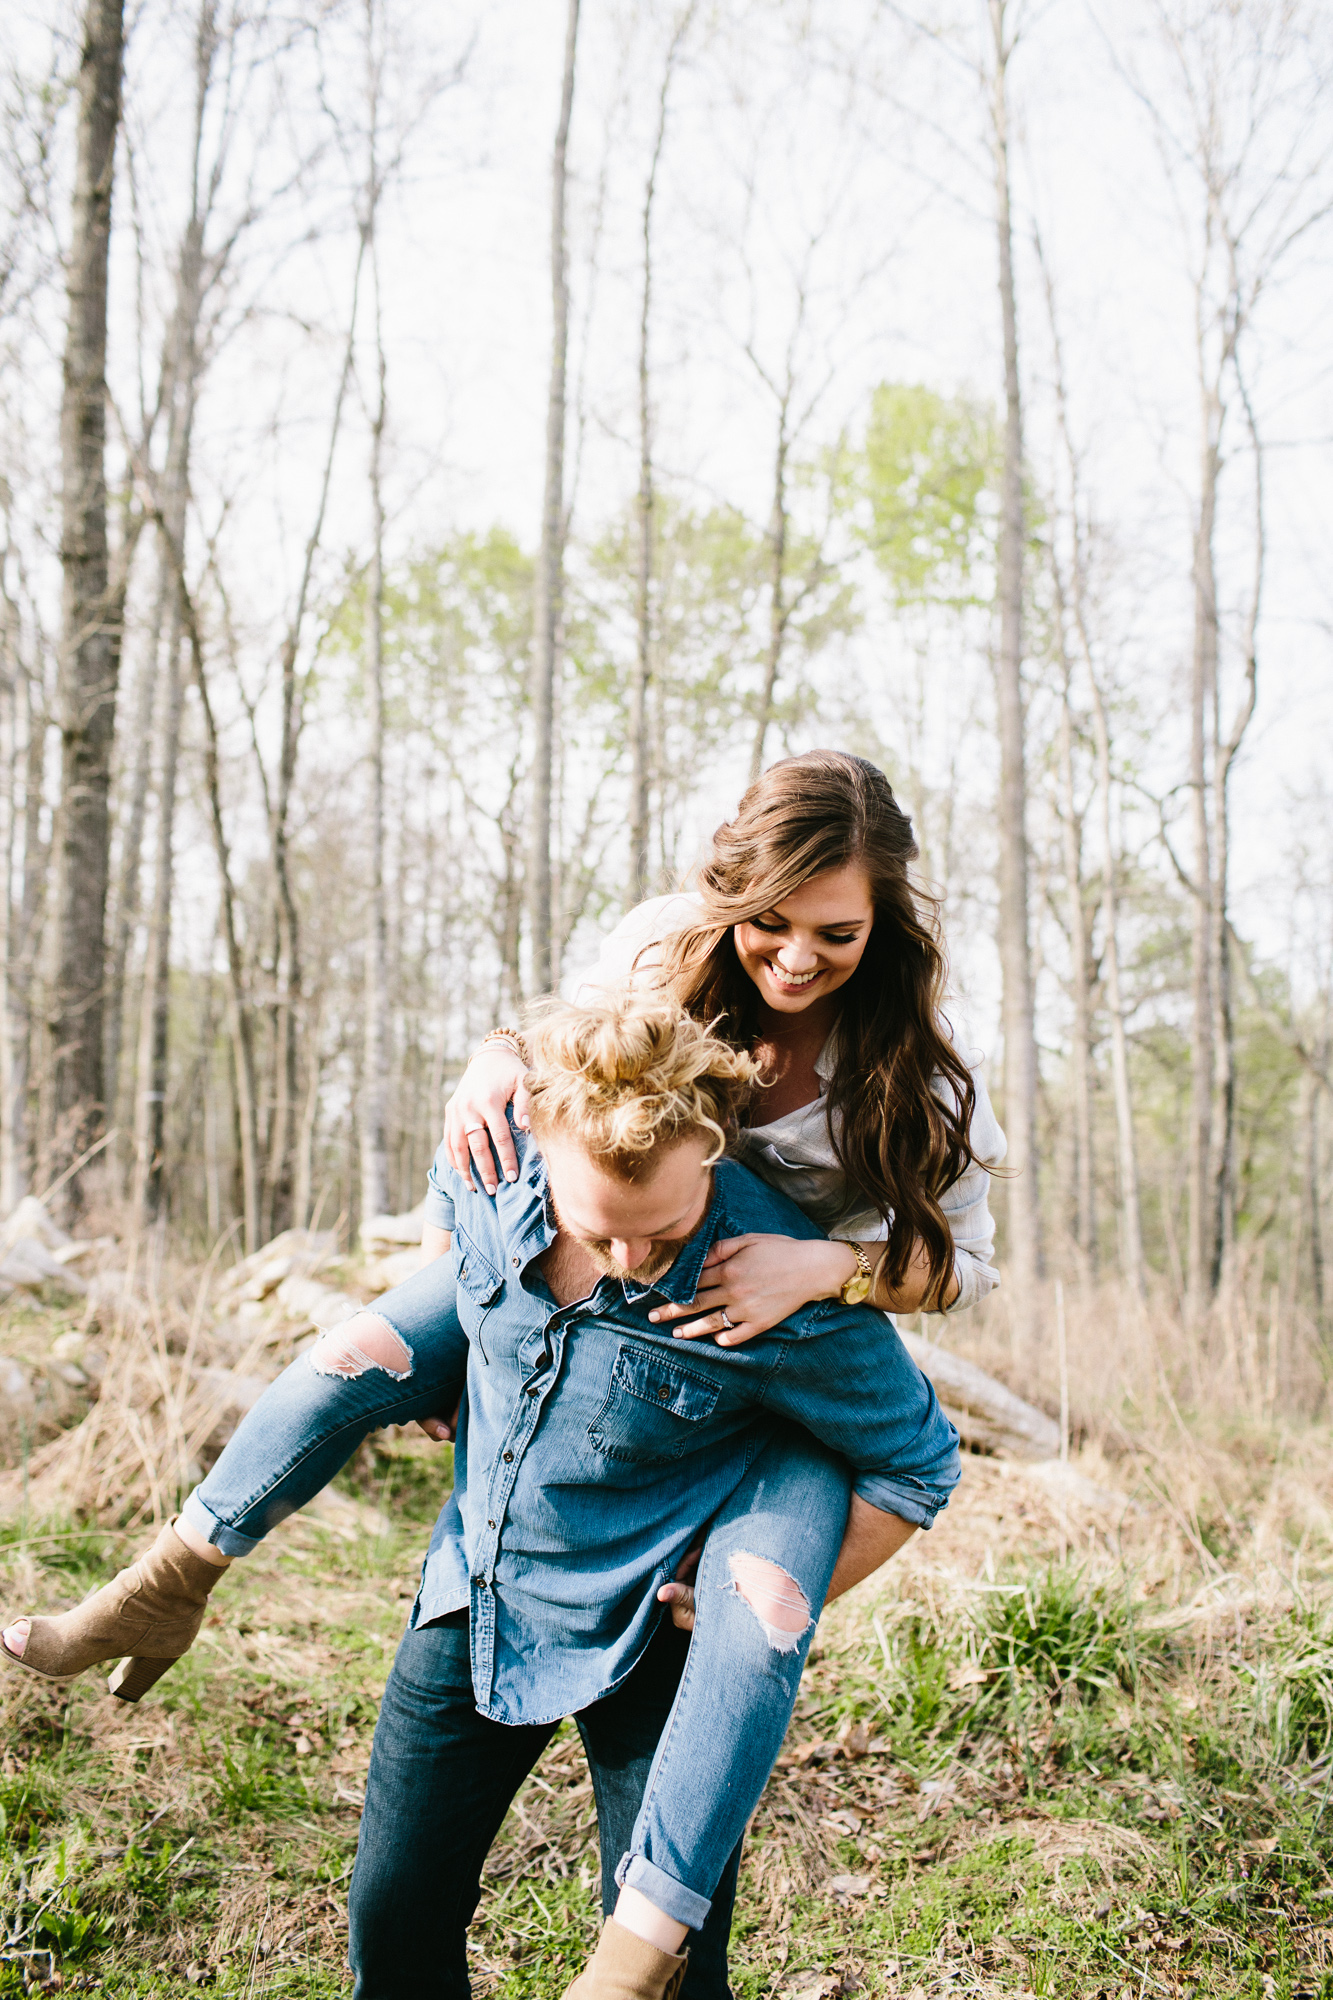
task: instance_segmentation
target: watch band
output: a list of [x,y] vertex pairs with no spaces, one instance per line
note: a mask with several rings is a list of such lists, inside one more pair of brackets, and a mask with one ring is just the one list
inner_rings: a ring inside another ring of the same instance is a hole
[[856,1257],[857,1269],[847,1280],[842,1287],[839,1294],[842,1303],[849,1305],[863,1303],[868,1299],[873,1285],[873,1275],[871,1263],[859,1243],[849,1242],[848,1246]]

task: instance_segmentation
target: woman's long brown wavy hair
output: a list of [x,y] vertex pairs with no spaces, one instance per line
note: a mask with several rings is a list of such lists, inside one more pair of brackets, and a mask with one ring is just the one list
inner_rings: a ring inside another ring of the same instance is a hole
[[[976,1097],[972,1077],[953,1045],[941,1016],[946,971],[936,903],[912,884],[907,868],[919,853],[911,827],[883,773],[865,758],[819,749],[774,764],[742,796],[735,818],[719,827],[697,880],[704,906],[698,921],[664,941],[661,977],[693,1016],[747,1051],[759,1035],[758,993],[734,950],[733,926],[775,908],[812,877],[858,862],[867,872],[874,909],[872,931],[854,976],[839,991],[836,1069],[827,1096],[833,1150],[849,1183],[868,1197],[890,1226],[884,1278],[891,1287],[903,1283],[917,1238],[930,1259],[928,1300],[937,1303],[954,1273],[953,1240],[938,1198],[975,1158],[967,1139]],[[937,1076],[948,1086],[938,1096],[931,1086]]]

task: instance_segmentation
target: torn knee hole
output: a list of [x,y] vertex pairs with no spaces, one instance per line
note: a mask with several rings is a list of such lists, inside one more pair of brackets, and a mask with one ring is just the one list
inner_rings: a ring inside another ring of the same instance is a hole
[[321,1374],[353,1380],[371,1369],[379,1369],[397,1380],[407,1379],[412,1374],[413,1358],[411,1351],[398,1333],[381,1316],[363,1311],[354,1314],[340,1325],[323,1333],[310,1352],[311,1366]]
[[775,1562],[746,1552],[735,1552],[729,1558],[731,1582],[728,1588],[743,1599],[753,1612],[774,1648],[780,1651],[794,1651],[813,1622],[807,1598],[797,1582]]

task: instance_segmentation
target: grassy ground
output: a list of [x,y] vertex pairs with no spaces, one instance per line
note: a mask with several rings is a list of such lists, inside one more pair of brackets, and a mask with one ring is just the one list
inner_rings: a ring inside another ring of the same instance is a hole
[[[935,1532],[824,1619],[786,1753],[755,1819],[734,1939],[736,1994],[1065,1995],[1333,1996],[1333,1624],[1323,1479],[1310,1470],[1314,1443],[1286,1451],[1271,1436],[1176,1448],[1171,1483],[1150,1452],[1084,1467],[1134,1497],[1129,1509],[1082,1487],[1071,1497],[1019,1469],[971,1458],[962,1494]],[[401,1443],[361,1467],[360,1487],[294,1523],[223,1585],[198,1648],[137,1708],[106,1699],[95,1675],[55,1689],[10,1669],[0,1680],[0,1995],[45,1988],[153,1994],[211,1985],[220,1994],[312,1996],[344,1988],[345,1897],[375,1706],[407,1608],[448,1455]],[[476,1992],[535,2000],[560,1993],[595,1933],[598,1886],[592,1799],[576,1736],[563,1732],[522,1796],[494,1853],[472,1953]],[[55,1522],[12,1520],[3,1532],[0,1603],[51,1608],[74,1601],[126,1551],[122,1538]]]

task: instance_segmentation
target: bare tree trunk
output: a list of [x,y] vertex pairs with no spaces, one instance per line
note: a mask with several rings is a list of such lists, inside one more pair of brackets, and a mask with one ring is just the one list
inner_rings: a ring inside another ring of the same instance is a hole
[[365,214],[363,219],[374,286],[374,315],[377,393],[371,428],[370,481],[373,539],[368,587],[366,668],[371,716],[371,876],[369,922],[366,934],[364,1060],[360,1129],[361,1219],[385,1213],[388,1207],[388,1154],[389,1058],[387,1013],[388,943],[387,898],[385,875],[385,713],[383,659],[383,528],[382,457],[387,408],[387,372],[382,330],[379,265],[376,232],[378,194],[377,130],[379,79],[374,57],[374,0],[367,0],[368,93],[370,128]]
[[[62,749],[58,847],[55,984],[51,1020],[55,1059],[53,1140],[59,1158],[72,1161],[95,1134],[104,1111],[103,1022],[105,917],[108,873],[110,764],[121,644],[120,612],[109,571],[105,463],[107,284],[115,151],[120,115],[124,0],[87,0],[80,68],[76,177],[67,272],[68,316],[61,419],[63,592],[59,703]],[[71,1181],[67,1201],[78,1207],[78,1179]]]
[[170,982],[171,921],[174,886],[174,826],[183,688],[180,662],[181,624],[178,610],[172,618],[167,647],[160,772],[157,796],[157,842],[154,895],[148,959],[145,971],[135,1124],[136,1164],[134,1206],[145,1222],[155,1221],[162,1211],[165,1152],[165,1117],[169,1080]]
[[1092,692],[1103,854],[1103,944],[1106,990],[1111,1033],[1112,1075],[1117,1127],[1117,1171],[1122,1272],[1137,1298],[1146,1292],[1139,1182],[1119,949],[1118,867],[1112,820],[1112,781],[1109,734],[1104,701],[1084,629],[1084,649]]
[[657,128],[645,188],[642,216],[643,281],[641,301],[638,376],[640,448],[640,473],[638,498],[637,649],[631,692],[629,727],[631,754],[630,858],[627,892],[627,909],[647,897],[649,885],[648,851],[651,802],[651,721],[649,703],[652,645],[652,597],[656,500],[654,482],[650,363],[652,276],[652,221],[658,173],[665,140],[669,93],[676,59],[695,10],[692,0],[679,17],[667,53],[659,95]]
[[[1091,1002],[1087,921],[1083,895],[1082,830],[1076,803],[1073,761],[1072,699],[1070,662],[1065,656],[1059,751],[1063,848],[1073,1007],[1071,1048],[1076,1156],[1076,1240],[1092,1271],[1096,1268],[1095,1184],[1093,1150],[1093,1075]],[[1063,631],[1059,643],[1064,654]]]
[[1257,643],[1266,561],[1264,455],[1254,411],[1237,356],[1234,365],[1254,458],[1254,571],[1244,637],[1244,676],[1240,700],[1228,734],[1222,736],[1215,679],[1213,714],[1215,746],[1213,796],[1214,870],[1213,876],[1211,960],[1214,982],[1214,1021],[1213,1232],[1212,1288],[1220,1283],[1224,1262],[1235,1237],[1235,1113],[1236,1077],[1229,886],[1230,831],[1228,782],[1257,703]]
[[1057,420],[1069,478],[1072,555],[1072,610],[1091,695],[1102,855],[1102,901],[1104,978],[1111,1039],[1113,1093],[1116,1119],[1119,1244],[1122,1273],[1137,1300],[1146,1294],[1138,1167],[1129,1072],[1125,1009],[1120,967],[1117,847],[1114,838],[1109,724],[1087,614],[1087,551],[1081,509],[1079,463],[1070,426],[1064,359],[1051,276],[1038,240],[1055,363]]
[[630,851],[625,908],[634,908],[648,894],[648,849],[650,806],[649,690],[651,675],[653,555],[655,514],[650,395],[649,344],[651,290],[651,218],[657,171],[665,129],[666,81],[664,77],[657,136],[646,187],[643,214],[643,272],[638,375],[640,435],[640,473],[638,497],[637,646],[630,701],[629,728],[631,756]]
[[117,1107],[130,950],[139,913],[143,842],[151,783],[153,732],[163,630],[168,621],[168,605],[174,593],[174,572],[170,556],[159,547],[159,568],[147,643],[138,679],[131,734],[135,757],[128,787],[127,810],[123,829],[110,970],[107,982],[105,1085],[108,1116],[114,1116]]
[[773,499],[768,536],[770,579],[770,605],[769,634],[764,661],[764,673],[749,772],[749,783],[753,783],[762,771],[789,611],[786,601],[786,576],[788,527],[787,482],[789,442],[788,423],[789,399],[784,396],[779,402],[778,429],[774,463]]
[[230,1029],[234,1062],[245,1240],[247,1255],[260,1246],[260,1184],[256,1080],[252,1027],[246,995],[243,954],[236,917],[235,895],[221,805],[218,734],[208,689],[197,616],[187,590],[177,551],[178,580],[193,677],[205,726],[204,765],[212,834],[220,881],[223,935],[227,953]]
[[8,512],[6,508],[6,546],[0,553],[0,722],[0,998],[0,1211],[7,1215],[26,1191],[16,1097],[27,1081],[17,1057],[22,1030],[13,1002],[12,974],[15,951],[14,869],[17,849],[20,652],[19,614],[8,590]]
[[292,1114],[297,1098],[297,1019],[302,987],[300,926],[290,876],[289,832],[290,806],[300,728],[297,712],[296,647],[284,647],[282,682],[282,729],[277,797],[273,831],[273,854],[277,892],[277,961],[275,965],[274,1090],[264,1197],[264,1231],[269,1238],[289,1225],[293,1184],[291,1145]]
[[9,971],[9,1001],[14,1030],[8,1081],[11,1142],[14,1154],[15,1200],[27,1188],[31,1159],[28,1102],[33,1070],[34,1036],[33,982],[48,880],[49,844],[41,838],[46,760],[47,707],[45,686],[39,681],[34,701],[34,675],[26,669],[22,674],[23,710],[25,731],[21,897]]
[[317,1003],[308,1039],[306,1064],[307,1086],[298,1135],[293,1210],[294,1227],[309,1228],[311,1219],[314,1144],[318,1120],[321,1078],[322,1073],[319,1046],[322,1023],[322,1005]]
[[1217,678],[1218,640],[1214,538],[1217,486],[1220,463],[1220,405],[1215,390],[1205,387],[1202,397],[1202,439],[1199,512],[1193,553],[1194,621],[1190,705],[1190,786],[1193,857],[1191,1079],[1187,1261],[1187,1307],[1193,1318],[1201,1315],[1211,1295],[1215,1255],[1215,1213],[1211,1181],[1215,1052],[1213,860],[1209,819],[1208,736]]
[[512,761],[508,773],[508,794],[505,805],[497,817],[504,867],[500,884],[499,921],[497,928],[500,968],[498,996],[498,1018],[502,1021],[512,1020],[523,1001],[521,969],[521,938],[524,895],[524,847],[520,812],[516,810],[519,784],[518,761]]
[[1322,1328],[1325,1302],[1325,1267],[1320,1189],[1320,1146],[1319,1109],[1323,1087],[1315,1077],[1307,1073],[1303,1081],[1303,1198],[1310,1249],[1312,1299],[1316,1321]]
[[180,659],[184,621],[184,555],[193,426],[199,375],[199,327],[203,296],[203,242],[206,212],[200,173],[206,113],[217,47],[215,0],[202,0],[196,21],[192,201],[178,259],[174,322],[165,364],[168,421],[166,459],[161,483],[159,541],[167,574],[173,578],[166,648],[153,912],[144,985],[135,1126],[136,1152],[135,1205],[145,1222],[156,1220],[163,1208],[166,1114],[169,1089],[170,989],[175,814],[184,685]]
[[1027,1309],[1040,1268],[1040,1221],[1038,1197],[1036,1127],[1037,1063],[1029,926],[1024,702],[1022,689],[1024,525],[1022,420],[1012,248],[1008,138],[1007,66],[1014,46],[1006,31],[1007,0],[988,0],[994,52],[992,109],[999,278],[1004,350],[1005,412],[998,564],[1000,631],[996,663],[997,703],[1001,762],[999,828],[999,911],[1007,1162],[1012,1174],[1008,1184],[1009,1255],[1018,1312]]
[[573,98],[580,0],[568,0],[561,106],[553,155],[551,253],[553,324],[547,419],[545,484],[536,591],[533,703],[535,728],[528,886],[533,990],[547,992],[552,981],[552,790],[556,665],[563,605],[564,517],[564,465],[569,297],[566,242],[567,152]]
[[280,1230],[290,1217],[294,1188],[292,1126],[298,1091],[298,1020],[303,984],[299,920],[290,872],[290,808],[304,714],[303,689],[296,669],[317,552],[321,543],[343,410],[353,367],[360,286],[366,251],[364,234],[358,243],[347,338],[336,395],[317,511],[307,543],[297,597],[281,653],[281,732],[278,770],[270,820],[270,837],[277,894],[278,960],[274,978],[278,993],[275,1026],[275,1087],[263,1200],[264,1225],[270,1231]]

